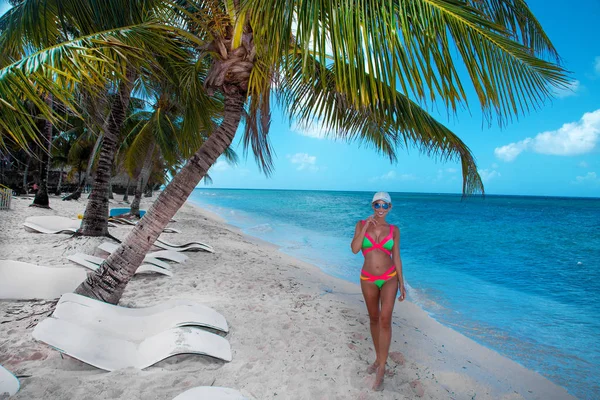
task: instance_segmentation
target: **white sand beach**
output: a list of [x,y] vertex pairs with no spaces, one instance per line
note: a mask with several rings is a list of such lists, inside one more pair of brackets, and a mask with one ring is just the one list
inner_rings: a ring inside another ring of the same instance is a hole
[[[181,230],[181,234],[163,234],[163,238],[176,243],[200,240],[214,246],[215,253],[186,253],[190,258],[186,263],[172,265],[174,276],[136,275],[126,289],[120,305],[134,307],[153,305],[165,299],[192,299],[211,307],[224,315],[230,326],[228,336],[234,359],[228,363],[198,355],[175,356],[142,370],[129,369],[106,372],[69,357],[32,338],[33,327],[53,310],[54,301],[0,301],[0,364],[21,378],[21,390],[13,399],[120,399],[169,400],[193,386],[210,385],[235,388],[251,399],[536,399],[572,399],[565,390],[536,373],[438,323],[417,306],[407,301],[395,305],[390,367],[382,392],[371,391],[373,376],[366,373],[367,366],[374,361],[367,314],[358,285],[323,274],[318,268],[279,252],[276,247],[247,236],[210,213],[186,203],[169,226]],[[101,256],[107,255],[95,247],[107,238],[74,238],[65,234],[49,235],[27,232],[22,225],[26,217],[34,215],[55,215],[75,217],[84,211],[85,200],[64,202],[53,196],[50,210],[28,207],[32,200],[15,198],[11,211],[0,211],[0,259],[8,259],[49,266],[73,265],[65,257],[78,252]],[[123,239],[131,227],[109,228],[112,235]],[[150,199],[143,199],[142,207],[148,206]]]

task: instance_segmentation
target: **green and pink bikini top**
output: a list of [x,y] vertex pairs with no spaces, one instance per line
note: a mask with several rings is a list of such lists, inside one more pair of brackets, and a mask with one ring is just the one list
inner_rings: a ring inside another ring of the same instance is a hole
[[[363,240],[362,249],[363,255],[367,254],[367,253],[378,249],[384,252],[390,256],[392,255],[391,251],[393,247],[394,243],[393,236],[393,225],[390,224],[390,230],[389,234],[378,243],[366,232]],[[362,223],[364,226],[365,222],[363,219]]]

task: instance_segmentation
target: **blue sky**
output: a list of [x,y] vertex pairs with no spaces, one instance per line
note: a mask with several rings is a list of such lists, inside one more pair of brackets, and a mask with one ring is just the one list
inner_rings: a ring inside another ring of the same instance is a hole
[[[600,3],[596,0],[580,0],[575,8],[558,1],[530,0],[528,3],[561,55],[565,67],[572,72],[573,85],[572,90],[559,93],[556,98],[538,110],[523,116],[501,129],[496,125],[488,126],[481,114],[474,97],[470,98],[471,108],[449,118],[444,110],[433,110],[432,115],[453,130],[473,151],[486,187],[486,193],[498,194],[573,196],[600,196],[600,45],[597,40],[597,26],[600,15]],[[269,179],[259,172],[251,155],[233,167],[220,159],[210,170],[214,188],[262,188],[285,189],[351,190],[446,193],[461,193],[460,166],[456,163],[443,163],[419,154],[416,150],[398,152],[398,162],[394,165],[371,148],[358,144],[323,138],[319,128],[301,129],[290,125],[279,110],[274,109],[270,135],[275,155],[275,173]],[[239,155],[244,153],[237,139],[233,146]],[[0,15],[8,7],[6,1],[0,0]]]

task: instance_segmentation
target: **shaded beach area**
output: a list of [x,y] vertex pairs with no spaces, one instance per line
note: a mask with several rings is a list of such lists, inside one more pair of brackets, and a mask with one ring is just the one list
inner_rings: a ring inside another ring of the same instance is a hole
[[[214,246],[215,253],[190,253],[186,263],[173,265],[173,277],[138,275],[129,283],[119,305],[131,307],[149,306],[168,299],[191,299],[211,307],[226,317],[230,330],[226,337],[231,345],[233,360],[227,363],[203,356],[185,355],[171,357],[144,370],[127,369],[105,372],[66,356],[31,337],[34,326],[52,312],[54,301],[0,301],[0,363],[21,378],[21,389],[13,399],[170,399],[194,386],[209,385],[235,388],[251,399],[572,399],[565,390],[538,374],[438,323],[411,302],[398,303],[394,311],[392,351],[388,366],[391,372],[386,378],[383,392],[371,391],[373,376],[365,373],[374,356],[369,334],[369,323],[359,286],[327,275],[316,267],[279,252],[274,245],[246,236],[211,213],[186,203],[168,226],[180,230],[179,234],[163,234],[162,238],[175,242],[202,241]],[[107,256],[96,248],[106,238],[72,237],[68,235],[43,235],[26,231],[22,225],[26,217],[33,215],[55,215],[74,217],[85,209],[85,199],[74,202],[52,201],[52,210],[29,208],[30,200],[16,198],[10,211],[2,211],[2,229],[0,235],[0,259],[9,259],[49,266],[74,266],[65,257],[76,252]],[[124,238],[132,227],[118,226],[109,230],[116,238]],[[143,199],[142,207],[147,208],[151,199]]]

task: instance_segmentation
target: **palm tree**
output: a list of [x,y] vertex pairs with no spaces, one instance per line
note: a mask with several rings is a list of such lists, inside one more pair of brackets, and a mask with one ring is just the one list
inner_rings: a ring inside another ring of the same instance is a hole
[[[190,58],[185,36],[191,37],[176,26],[165,25],[154,11],[164,2],[157,0],[89,0],[85,1],[65,0],[23,0],[5,14],[0,20],[0,67],[0,91],[15,111],[14,104],[22,94],[29,97],[33,91],[48,92],[67,107],[82,112],[81,107],[65,94],[76,92],[96,94],[112,84],[116,91],[104,129],[93,187],[79,234],[100,236],[107,234],[108,204],[108,189],[117,141],[122,128],[134,80],[140,74],[166,75],[167,69],[163,63],[173,63]],[[38,129],[29,125],[15,131],[19,119],[31,123],[34,118],[11,114],[6,124],[8,138],[24,145],[26,135],[40,142]],[[35,84],[31,87],[20,79],[24,74],[34,78]],[[44,117],[57,119],[49,107],[42,107]],[[0,105],[5,108],[4,113],[9,114],[6,105]],[[30,55],[31,49],[38,52]]]
[[[31,206],[46,208],[50,208],[49,204],[48,185],[49,171],[51,167],[52,160],[51,153],[52,155],[53,125],[49,120],[45,120],[43,123],[44,140],[47,146],[42,151],[42,159],[40,162],[40,183]],[[50,108],[53,108],[51,96],[48,96],[46,101]]]
[[[564,69],[545,59],[558,58],[557,53],[537,21],[522,0],[427,1],[423,0],[379,2],[316,1],[288,2],[285,7],[273,0],[249,0],[244,2],[207,0],[195,2],[182,0],[178,9],[189,30],[203,42],[200,55],[212,64],[204,83],[208,90],[222,97],[224,106],[221,124],[172,180],[116,252],[111,255],[97,272],[89,276],[75,292],[113,303],[117,303],[127,283],[160,233],[218,157],[229,147],[241,122],[245,121],[244,144],[253,149],[260,167],[268,174],[273,170],[268,139],[271,93],[284,105],[290,118],[304,122],[319,120],[340,138],[365,141],[395,161],[397,147],[416,146],[424,153],[444,159],[459,159],[462,166],[464,195],[484,190],[473,157],[467,146],[452,132],[432,118],[418,103],[436,99],[453,111],[460,105],[468,104],[464,82],[455,65],[462,63],[477,94],[480,105],[488,118],[497,117],[500,123],[540,105],[553,87],[567,84]],[[452,56],[452,48],[458,49],[458,56]]]

